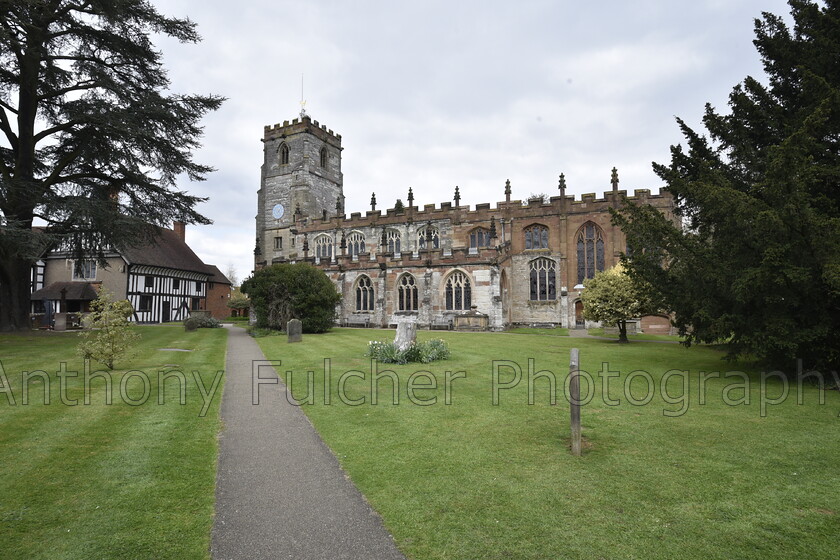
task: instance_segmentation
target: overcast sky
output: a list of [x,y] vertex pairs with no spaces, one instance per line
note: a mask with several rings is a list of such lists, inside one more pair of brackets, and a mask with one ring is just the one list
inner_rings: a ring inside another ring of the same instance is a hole
[[413,186],[416,205],[451,201],[455,185],[460,185],[461,205],[503,201],[505,179],[511,179],[514,198],[526,199],[531,193],[557,194],[558,174],[565,173],[569,195],[610,190],[610,168],[618,167],[621,189],[658,189],[663,183],[652,173],[651,162],[669,162],[669,146],[682,141],[674,117],[678,116],[698,128],[706,101],[724,111],[730,89],[748,75],[763,76],[753,44],[753,21],[761,12],[790,13],[783,0],[654,0],[583,2],[576,0],[467,1],[193,0],[154,0],[162,13],[194,20],[204,40],[195,46],[159,39],[176,93],[216,93],[229,98],[222,108],[205,119],[205,138],[196,159],[218,169],[203,183],[182,182],[180,188],[210,199],[198,209],[214,221],[212,226],[188,226],[187,241],[202,258],[224,270],[232,263],[242,280],[252,270],[263,126],[294,119],[300,111],[302,73],[307,114],[342,135],[346,213],[368,210],[371,193],[376,193],[380,208],[390,207]]

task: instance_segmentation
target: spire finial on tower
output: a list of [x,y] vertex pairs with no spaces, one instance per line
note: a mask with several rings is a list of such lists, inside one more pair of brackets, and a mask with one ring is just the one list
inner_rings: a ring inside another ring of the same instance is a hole
[[559,185],[558,187],[560,191],[560,196],[563,197],[565,196],[566,184],[565,176],[562,172],[559,177]]
[[409,187],[408,192],[407,201],[408,199],[408,206],[411,207],[413,206],[414,197],[413,192],[411,187]]
[[372,193],[371,202],[371,211],[375,211],[376,209],[376,198],[375,193]]
[[460,202],[461,197],[459,191],[459,187],[457,186],[455,187],[455,191],[454,198],[455,206],[458,207]]
[[508,179],[505,184],[505,190],[506,202],[510,202],[511,196],[511,187],[510,180]]
[[612,189],[615,193],[618,189],[619,180],[618,176],[618,172],[616,167],[613,167],[611,177]]

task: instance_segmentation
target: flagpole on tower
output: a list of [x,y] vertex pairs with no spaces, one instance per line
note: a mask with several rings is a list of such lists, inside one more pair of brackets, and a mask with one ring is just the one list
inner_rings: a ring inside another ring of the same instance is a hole
[[302,72],[301,77],[301,98],[300,102],[301,108],[300,115],[301,119],[307,116],[305,109],[306,101],[304,98],[304,75]]

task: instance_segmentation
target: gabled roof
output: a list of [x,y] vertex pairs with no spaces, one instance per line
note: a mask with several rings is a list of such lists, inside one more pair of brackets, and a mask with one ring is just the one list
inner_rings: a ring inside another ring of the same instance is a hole
[[131,265],[144,265],[191,271],[209,274],[208,268],[176,232],[170,229],[158,228],[159,236],[149,243],[126,248],[120,251],[125,260]]
[[31,296],[31,300],[35,301],[40,300],[62,300],[62,289],[66,290],[65,298],[69,301],[74,300],[90,301],[96,299],[98,295],[97,291],[90,283],[84,282],[54,282],[48,286],[35,291]]
[[222,284],[232,285],[232,282],[214,265],[205,265],[207,273],[211,275],[209,281],[217,283]]

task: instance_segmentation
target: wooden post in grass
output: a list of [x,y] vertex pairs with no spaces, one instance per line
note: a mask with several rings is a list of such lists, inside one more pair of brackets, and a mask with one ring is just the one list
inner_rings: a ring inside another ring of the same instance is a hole
[[581,452],[581,429],[580,406],[580,391],[579,368],[579,350],[572,347],[570,359],[570,404],[571,426],[571,453],[575,456],[580,456]]

